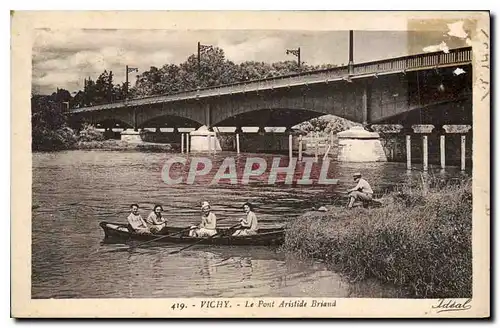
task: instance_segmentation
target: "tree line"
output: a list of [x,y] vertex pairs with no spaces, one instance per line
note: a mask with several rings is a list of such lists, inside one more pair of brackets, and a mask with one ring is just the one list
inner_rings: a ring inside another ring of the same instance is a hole
[[299,66],[296,61],[289,60],[269,63],[254,61],[247,61],[237,64],[226,58],[223,50],[217,47],[213,47],[203,53],[198,66],[198,58],[194,54],[178,65],[174,64],[166,64],[159,68],[154,66],[138,75],[135,84],[127,87],[126,82],[115,84],[113,72],[106,70],[99,75],[95,81],[91,78],[85,79],[84,87],[73,96],[66,90],[60,88],[52,95],[52,99],[63,100],[69,103],[69,108],[76,108],[125,100],[128,94],[128,99],[159,95],[167,95],[195,89],[260,79],[335,67],[336,65],[327,64],[319,65],[308,65],[303,63]]

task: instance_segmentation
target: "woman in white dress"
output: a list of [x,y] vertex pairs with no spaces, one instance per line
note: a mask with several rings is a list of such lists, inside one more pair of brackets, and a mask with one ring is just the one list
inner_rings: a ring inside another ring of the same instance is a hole
[[246,214],[246,217],[240,219],[240,223],[242,228],[237,230],[233,233],[233,236],[245,236],[254,235],[257,233],[258,225],[258,221],[256,216],[253,210],[253,207],[251,203],[247,202],[243,205],[243,208]]

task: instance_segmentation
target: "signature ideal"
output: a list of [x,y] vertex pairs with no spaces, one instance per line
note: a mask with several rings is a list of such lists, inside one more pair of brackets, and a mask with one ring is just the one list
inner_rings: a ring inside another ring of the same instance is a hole
[[440,299],[438,300],[438,304],[431,307],[432,309],[436,309],[436,313],[451,311],[464,311],[468,310],[473,306],[469,303],[471,303],[472,299],[468,298],[470,299],[460,301],[451,299]]

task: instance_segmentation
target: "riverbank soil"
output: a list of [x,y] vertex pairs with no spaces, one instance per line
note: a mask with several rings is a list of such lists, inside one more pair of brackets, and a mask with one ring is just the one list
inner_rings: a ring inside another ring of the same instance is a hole
[[375,278],[380,281],[398,287],[407,297],[422,298],[467,298],[472,296],[472,181],[463,182],[445,183],[441,181],[432,181],[424,187],[403,187],[383,197],[385,205],[381,208],[367,209],[361,207],[349,210],[341,207],[327,206],[327,212],[310,212],[292,221],[287,232],[284,248],[289,251],[324,260],[352,282]]

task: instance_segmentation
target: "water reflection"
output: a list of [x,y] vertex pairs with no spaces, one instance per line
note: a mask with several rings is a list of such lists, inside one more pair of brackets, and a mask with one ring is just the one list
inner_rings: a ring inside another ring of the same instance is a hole
[[[271,248],[198,246],[174,255],[169,255],[169,250],[180,249],[179,245],[152,245],[129,252],[108,252],[123,246],[123,242],[103,241],[103,233],[97,223],[101,221],[125,222],[130,204],[139,202],[141,214],[147,215],[154,204],[162,204],[170,224],[178,226],[187,226],[199,223],[199,205],[202,200],[209,201],[222,226],[233,225],[242,214],[240,205],[249,200],[256,205],[256,213],[262,226],[279,226],[313,207],[329,204],[345,205],[342,191],[353,186],[351,175],[354,171],[362,171],[378,194],[410,179],[414,181],[421,176],[419,171],[407,171],[404,163],[330,163],[328,176],[338,178],[340,184],[333,186],[304,186],[270,185],[254,182],[244,186],[227,184],[209,185],[202,184],[169,186],[163,183],[161,176],[162,165],[171,154],[97,151],[70,151],[57,153],[33,153],[32,282],[32,297],[37,298],[147,297],[256,296],[322,296],[335,297],[349,295],[353,287],[318,262],[306,262],[288,257]],[[431,166],[428,175],[438,175],[444,178],[463,177],[458,169],[451,168],[442,173],[438,167]],[[237,157],[238,167],[242,167],[248,154]],[[219,154],[216,159],[220,161],[228,154]],[[367,288],[365,297],[373,293]]]

